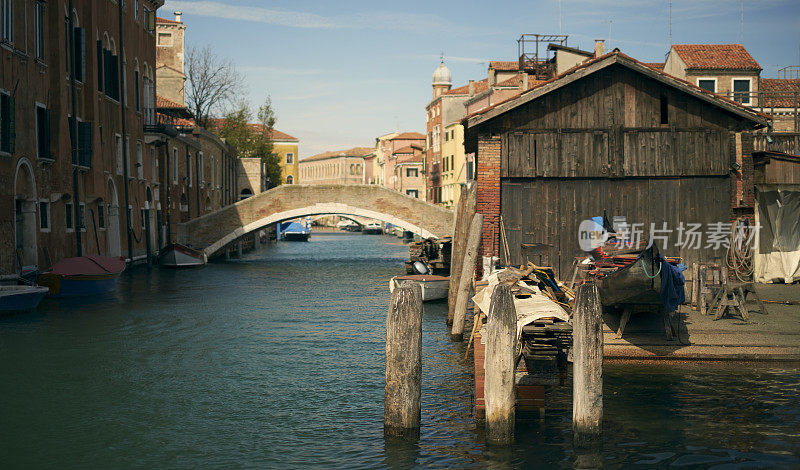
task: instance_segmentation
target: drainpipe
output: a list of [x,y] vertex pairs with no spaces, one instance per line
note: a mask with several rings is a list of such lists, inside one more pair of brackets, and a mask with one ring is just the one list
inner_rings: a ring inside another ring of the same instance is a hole
[[82,256],[82,250],[81,229],[82,222],[80,218],[79,170],[77,166],[79,162],[78,147],[77,106],[75,67],[75,45],[74,22],[74,4],[73,0],[69,0],[69,31],[70,55],[69,55],[71,75],[70,73],[72,120],[68,124],[73,138],[71,138],[71,152],[73,176],[73,199],[74,221],[76,244],[76,256]]
[[191,219],[191,210],[190,203],[189,186],[192,180],[189,178],[190,164],[190,154],[189,147],[188,143],[185,144],[186,150],[186,163],[187,175],[186,179],[187,183],[186,184],[186,191],[187,213],[187,221]]
[[167,230],[166,237],[166,241],[167,245],[171,244],[171,216],[170,195],[171,191],[170,166],[170,151],[169,140],[167,137],[166,142],[165,171],[165,202],[166,206],[165,210],[166,214],[166,226]]
[[197,217],[200,217],[200,168],[201,164],[200,159],[199,152],[196,152],[195,165],[196,169],[195,173],[196,191],[196,205]]
[[[123,138],[123,158],[124,166],[123,170],[124,186],[124,193],[126,213],[127,236],[128,258],[133,263],[133,251],[132,228],[131,217],[132,209],[130,208],[128,175],[129,167],[128,155],[129,151],[129,140],[126,133],[126,95],[124,86],[125,82],[124,71],[124,63],[120,59],[119,66],[119,75],[121,122],[121,130]],[[119,32],[120,58],[122,58],[122,52],[124,48],[123,19],[123,14],[122,10],[123,2],[118,1],[118,18]]]

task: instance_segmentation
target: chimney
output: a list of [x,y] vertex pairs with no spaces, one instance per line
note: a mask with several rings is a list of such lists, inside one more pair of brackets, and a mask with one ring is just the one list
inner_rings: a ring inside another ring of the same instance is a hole
[[177,22],[181,22],[181,18],[182,12],[180,11],[175,11],[174,13],[175,17],[175,21]]
[[521,93],[528,89],[528,73],[524,71],[521,75],[520,89]]
[[595,42],[594,50],[594,54],[595,58],[601,56],[605,54],[604,44],[604,40],[602,39],[596,39]]
[[496,82],[496,73],[494,69],[490,67],[488,74],[488,85],[490,86],[494,86]]
[[468,91],[468,93],[470,97],[474,95],[475,93],[474,80],[469,80]]

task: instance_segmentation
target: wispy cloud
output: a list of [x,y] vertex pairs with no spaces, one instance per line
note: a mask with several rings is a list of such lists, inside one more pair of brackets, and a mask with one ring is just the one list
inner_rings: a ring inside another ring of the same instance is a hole
[[274,66],[250,66],[246,65],[237,67],[239,70],[248,74],[263,74],[270,75],[272,74],[284,76],[303,76],[318,75],[325,71],[321,69],[309,69]]
[[256,22],[287,27],[313,29],[361,29],[392,31],[468,31],[468,29],[440,17],[428,14],[376,11],[351,14],[326,16],[298,11],[246,6],[224,3],[216,1],[197,1],[175,0],[169,2],[169,7],[179,9],[186,14],[234,20]]

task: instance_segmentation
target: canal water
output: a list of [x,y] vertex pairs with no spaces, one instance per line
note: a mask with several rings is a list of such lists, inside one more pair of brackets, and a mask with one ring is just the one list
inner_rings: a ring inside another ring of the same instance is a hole
[[[464,359],[465,345],[450,343],[444,323],[446,304],[426,304],[423,323],[422,431],[419,442],[385,441],[382,432],[385,316],[389,301],[388,278],[401,272],[408,248],[392,237],[317,233],[309,243],[277,243],[238,259],[188,271],[136,268],[124,274],[116,293],[88,299],[46,300],[37,312],[0,317],[0,461],[3,468],[116,468],[429,467],[576,467],[586,460],[571,447],[569,389],[554,389],[545,420],[520,423],[517,443],[509,449],[487,448],[472,416],[472,378],[470,361]],[[736,368],[606,367],[603,450],[592,458],[606,467],[800,468],[800,370],[763,365]]]

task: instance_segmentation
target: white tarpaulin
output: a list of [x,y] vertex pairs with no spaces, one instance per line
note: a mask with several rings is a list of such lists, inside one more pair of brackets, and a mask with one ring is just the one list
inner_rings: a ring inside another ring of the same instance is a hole
[[783,281],[787,283],[800,280],[800,188],[796,185],[759,185],[756,201],[756,223],[760,228],[757,235],[756,246],[754,257],[754,277],[756,282],[766,282]]
[[[517,318],[517,340],[521,337],[523,327],[541,318],[545,318],[552,317],[560,319],[566,322],[570,320],[568,313],[563,310],[562,307],[544,295],[540,293],[538,287],[526,285],[523,280],[519,284],[535,292],[530,297],[522,298],[514,298],[514,302]],[[500,281],[498,275],[504,271],[500,270],[493,273],[487,278],[488,284],[486,288],[476,294],[473,298],[474,304],[484,312],[488,316],[491,302],[491,297]]]

